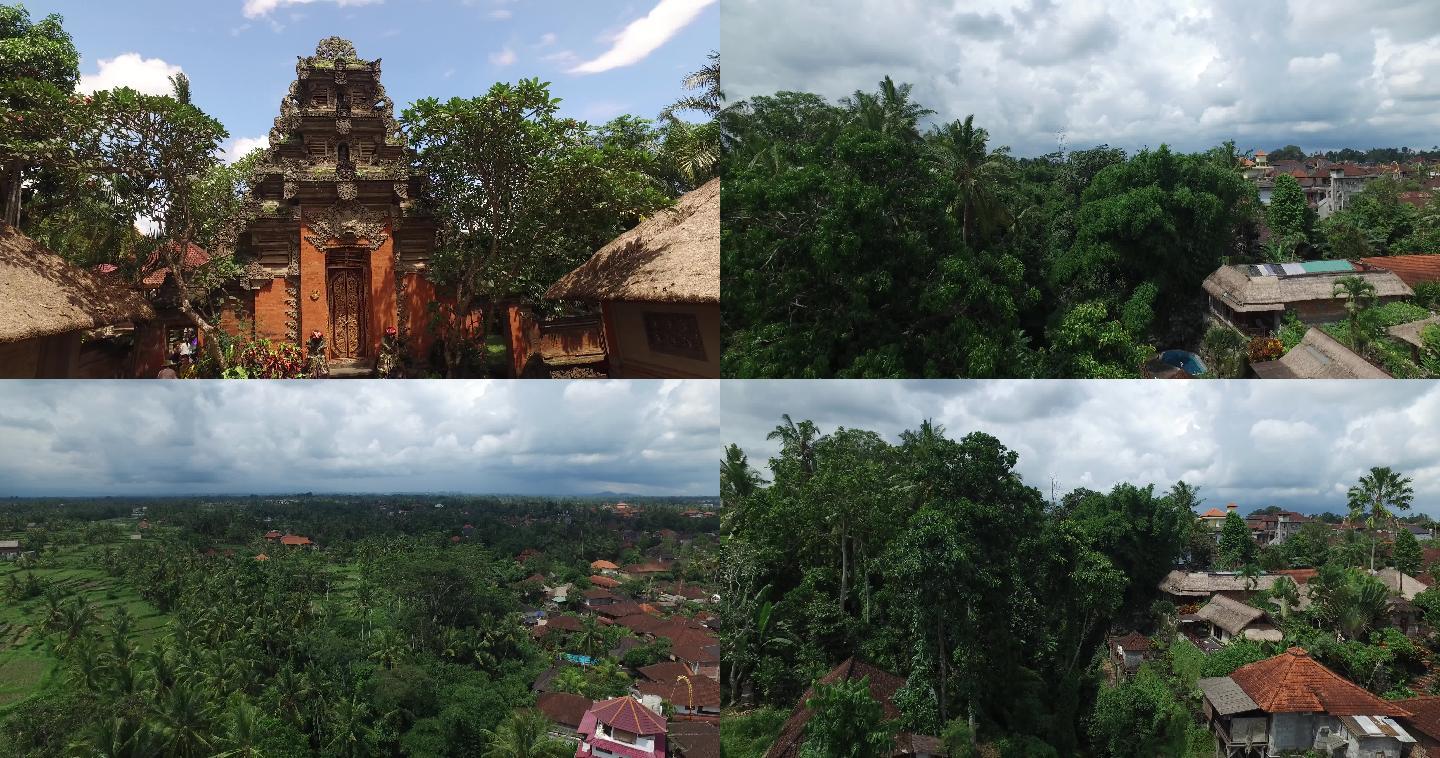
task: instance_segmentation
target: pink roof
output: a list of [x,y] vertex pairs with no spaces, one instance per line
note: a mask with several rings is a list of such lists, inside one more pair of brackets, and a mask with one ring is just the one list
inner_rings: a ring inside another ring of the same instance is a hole
[[642,735],[664,735],[666,731],[666,720],[644,706],[633,697],[624,696],[595,704],[590,711],[599,723],[629,732]]
[[[666,758],[666,721],[628,695],[594,704],[585,714],[577,731],[582,736],[582,742],[575,754],[577,758],[588,758],[593,754],[588,747],[600,747],[612,754],[629,758]],[[634,734],[653,737],[654,750],[644,751],[635,746],[596,736],[597,723]]]

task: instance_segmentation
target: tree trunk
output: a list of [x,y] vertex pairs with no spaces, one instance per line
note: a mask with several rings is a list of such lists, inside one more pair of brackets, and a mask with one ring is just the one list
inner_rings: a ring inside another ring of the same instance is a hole
[[13,161],[4,168],[3,181],[0,185],[4,193],[0,197],[0,204],[3,204],[3,221],[7,224],[18,229],[23,185],[23,167],[19,161]]

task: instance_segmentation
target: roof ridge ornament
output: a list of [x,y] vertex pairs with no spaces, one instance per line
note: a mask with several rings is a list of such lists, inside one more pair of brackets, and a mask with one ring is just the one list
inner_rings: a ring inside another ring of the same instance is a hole
[[314,58],[324,60],[358,60],[358,55],[353,42],[338,36],[330,36],[321,40],[317,45]]

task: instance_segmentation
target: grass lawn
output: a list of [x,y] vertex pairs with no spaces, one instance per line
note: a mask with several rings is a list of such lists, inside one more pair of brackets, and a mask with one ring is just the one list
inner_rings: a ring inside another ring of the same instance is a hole
[[778,736],[783,725],[789,716],[788,712],[773,708],[758,708],[747,712],[739,713],[732,711],[725,711],[721,720],[721,755],[725,758],[762,758]]
[[[136,591],[103,571],[99,559],[103,546],[62,546],[57,555],[44,557],[39,566],[24,572],[20,571],[13,562],[0,563],[0,584],[8,583],[9,575],[31,573],[48,587],[55,587],[66,595],[80,594],[86,598],[98,609],[102,624],[119,607],[125,607],[134,621],[131,639],[141,649],[147,649],[160,634],[170,618],[140,597]],[[0,604],[0,711],[43,689],[50,677],[58,672],[59,662],[45,643],[41,630],[44,599],[37,597],[21,602]]]

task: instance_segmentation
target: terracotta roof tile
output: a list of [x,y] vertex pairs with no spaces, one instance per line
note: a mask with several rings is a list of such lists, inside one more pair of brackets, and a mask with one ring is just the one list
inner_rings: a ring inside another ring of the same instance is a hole
[[1264,711],[1271,713],[1310,712],[1337,715],[1368,715],[1407,716],[1412,713],[1396,703],[1386,701],[1338,675],[1316,661],[1303,648],[1293,647],[1280,655],[1243,666],[1231,674],[1230,678]]
[[545,692],[538,696],[535,707],[553,722],[574,729],[578,728],[585,714],[592,706],[592,701],[587,698],[569,693],[559,692]]
[[1440,254],[1411,254],[1364,258],[1360,260],[1364,263],[1391,271],[1409,286],[1424,282],[1440,281]]

